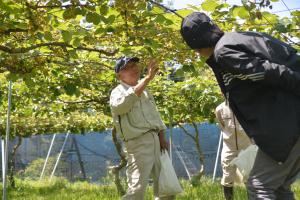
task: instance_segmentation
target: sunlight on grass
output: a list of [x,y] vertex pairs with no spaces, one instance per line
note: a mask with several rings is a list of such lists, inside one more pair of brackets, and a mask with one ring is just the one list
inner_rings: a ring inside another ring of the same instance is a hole
[[[62,178],[55,178],[51,181],[45,181],[24,180],[16,179],[16,189],[10,188],[8,190],[8,199],[19,200],[99,200],[117,200],[121,198],[118,195],[115,187],[113,184],[107,185],[98,185],[85,182],[79,182],[71,183]],[[215,200],[223,200],[222,192],[222,188],[218,180],[213,184],[212,179],[204,177],[197,187],[193,187],[188,181],[182,179],[181,183],[185,192],[177,196],[176,200],[198,200],[202,199]],[[247,195],[246,190],[244,186],[237,186],[235,189],[235,199],[242,200],[247,200]],[[293,189],[296,193],[296,199],[300,199],[300,181],[299,181],[293,185]],[[153,196],[152,187],[148,187],[145,200],[153,200]],[[1,187],[1,194],[2,192],[2,185]]]

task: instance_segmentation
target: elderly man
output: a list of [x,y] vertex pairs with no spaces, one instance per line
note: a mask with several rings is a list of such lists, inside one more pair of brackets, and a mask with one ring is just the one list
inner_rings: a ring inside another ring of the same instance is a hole
[[159,69],[156,61],[152,60],[147,67],[147,75],[139,81],[142,68],[139,63],[139,58],[135,57],[128,57],[124,56],[117,60],[115,68],[116,77],[120,80],[120,84],[115,88],[113,90],[110,97],[110,104],[114,123],[117,130],[124,142],[126,155],[128,160],[126,173],[128,182],[128,188],[127,193],[123,196],[122,200],[143,200],[145,191],[147,186],[150,174],[152,174],[154,183],[153,185],[154,193],[156,199],[174,199],[174,196],[159,198],[158,184],[158,180],[160,172],[160,160],[161,150],[165,150],[168,149],[168,144],[165,139],[164,133],[166,127],[162,120],[158,111],[153,97],[146,88],[148,84],[155,76]]
[[295,199],[291,186],[300,170],[300,141],[299,137],[300,133],[300,56],[294,48],[289,45],[266,34],[255,32],[236,32],[224,33],[206,14],[199,12],[194,12],[183,19],[181,27],[181,35],[189,47],[197,52],[202,56],[207,58],[206,63],[210,66],[214,73],[221,89],[228,101],[230,107],[241,125],[247,134],[256,144],[259,148],[253,168],[250,174],[247,186],[249,199],[262,199],[266,200],[281,199],[287,200]]

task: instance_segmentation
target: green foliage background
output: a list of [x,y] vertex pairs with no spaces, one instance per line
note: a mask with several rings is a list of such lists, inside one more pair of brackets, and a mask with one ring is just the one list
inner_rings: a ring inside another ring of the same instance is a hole
[[[159,108],[167,123],[171,114],[175,122],[185,122],[209,120],[213,120],[213,110],[222,99],[220,92],[210,71],[206,70],[204,61],[187,48],[183,42],[179,33],[181,18],[163,8],[142,0],[118,0],[113,4],[107,0],[89,0],[85,1],[73,0],[68,1],[50,0],[1,0],[0,5],[0,132],[3,136],[5,129],[5,118],[7,107],[7,80],[13,80],[12,135],[28,136],[36,134],[63,132],[83,133],[91,131],[99,131],[112,126],[108,104],[108,100],[111,89],[117,84],[112,68],[116,59],[123,54],[139,56],[145,66],[150,58],[155,58],[161,61],[161,74],[150,87],[154,94]],[[290,43],[299,49],[299,45],[291,41],[299,41],[300,35],[299,29],[300,17],[300,10],[292,11],[291,18],[281,18],[269,12],[263,11],[264,4],[259,5],[243,0],[243,6],[230,5],[219,0],[206,0],[199,6],[193,6],[177,11],[178,15],[185,16],[194,11],[206,11],[224,31],[259,31],[268,33],[280,39]],[[163,61],[175,61],[182,63],[183,67],[175,73],[185,75],[187,81],[181,82],[174,82],[167,80],[168,71],[163,66]]]

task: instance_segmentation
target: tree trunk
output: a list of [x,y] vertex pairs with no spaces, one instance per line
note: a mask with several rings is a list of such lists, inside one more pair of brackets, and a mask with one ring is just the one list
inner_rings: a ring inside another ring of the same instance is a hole
[[82,179],[85,180],[86,180],[86,174],[83,161],[82,160],[80,152],[78,146],[77,141],[74,135],[72,138],[73,144],[74,144],[77,156],[81,171],[82,175],[83,175]]
[[18,142],[13,148],[11,155],[11,159],[9,161],[9,178],[10,186],[13,188],[15,188],[14,171],[15,171],[15,158],[17,150],[20,146],[22,142],[22,137],[19,136],[18,138]]
[[196,124],[193,122],[192,124],[195,130],[196,135],[195,136],[195,141],[196,147],[199,157],[200,167],[198,176],[199,176],[200,179],[204,173],[204,169],[205,157],[201,148],[200,141],[199,142],[200,133],[198,128]]
[[117,129],[113,128],[112,133],[112,138],[117,151],[121,159],[120,163],[118,165],[110,167],[111,171],[114,175],[114,182],[117,188],[119,195],[123,195],[125,194],[125,190],[122,185],[121,183],[120,174],[120,170],[126,166],[127,162],[125,154],[122,149],[121,143],[118,141],[117,136],[116,130]]
[[201,146],[199,140],[199,134],[200,134],[198,129],[196,123],[193,122],[192,124],[194,128],[195,131],[195,135],[190,134],[186,128],[180,124],[178,124],[180,128],[184,131],[184,133],[192,139],[195,143],[196,148],[199,158],[200,167],[199,171],[197,175],[193,176],[191,181],[192,185],[196,186],[199,185],[201,177],[203,176],[204,172],[204,164],[205,160],[203,152],[201,148]]

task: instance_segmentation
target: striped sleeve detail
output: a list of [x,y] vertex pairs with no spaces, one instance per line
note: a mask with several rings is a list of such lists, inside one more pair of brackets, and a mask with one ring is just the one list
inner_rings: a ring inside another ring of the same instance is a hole
[[223,79],[226,86],[228,86],[232,80],[236,78],[242,80],[246,80],[259,81],[264,79],[265,72],[259,72],[257,73],[245,75],[243,74],[238,74],[224,73],[223,75]]

